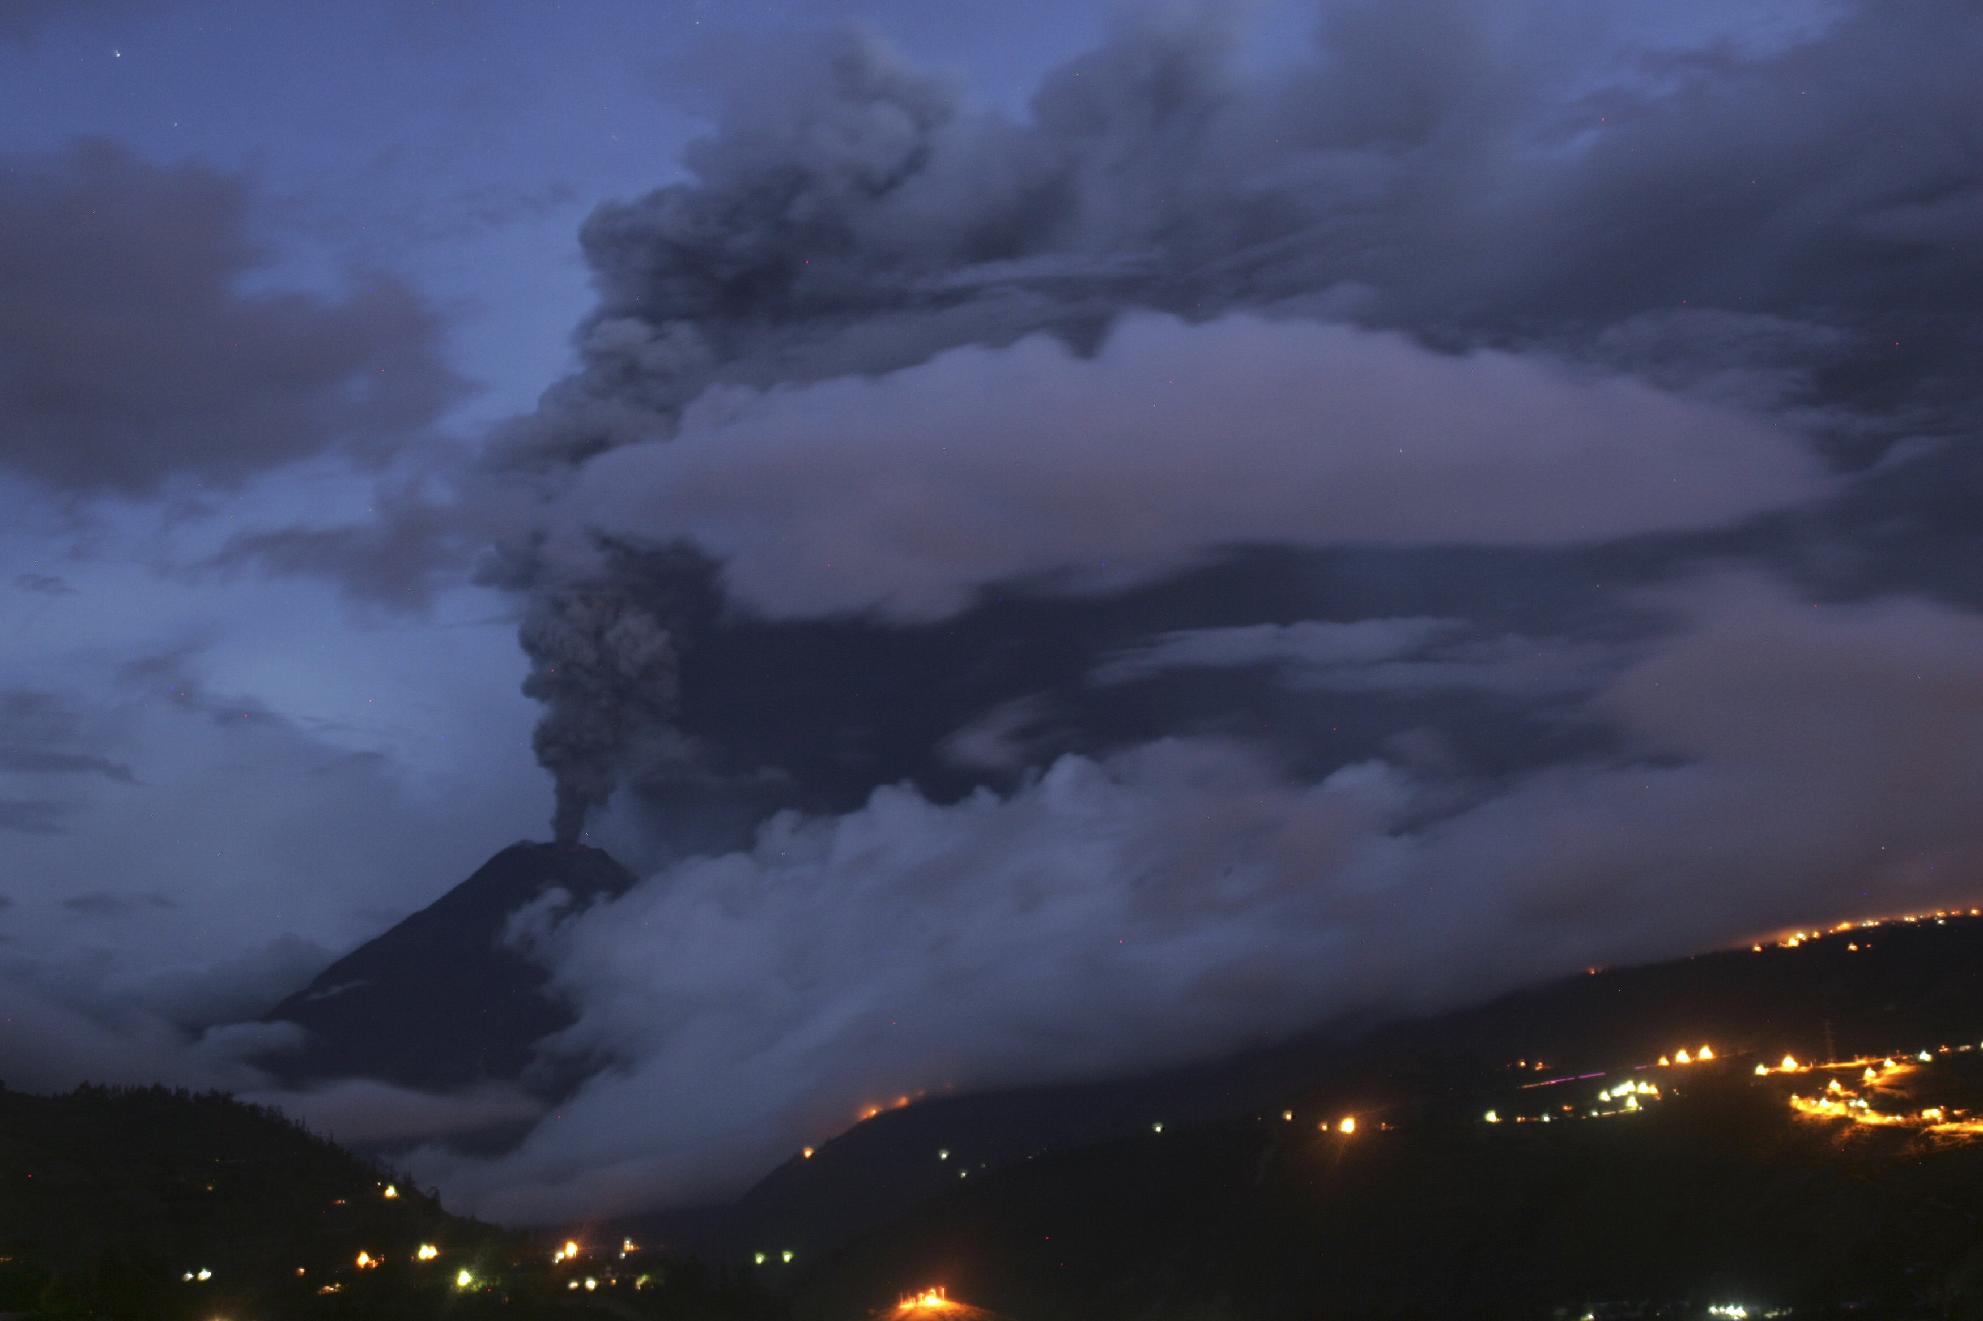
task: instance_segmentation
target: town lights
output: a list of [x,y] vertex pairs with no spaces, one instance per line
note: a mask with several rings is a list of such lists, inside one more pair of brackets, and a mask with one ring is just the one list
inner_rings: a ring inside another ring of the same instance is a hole
[[1355,1133],[1357,1126],[1357,1119],[1353,1116],[1346,1116],[1337,1122],[1337,1131],[1344,1135],[1350,1135]]
[[415,1255],[418,1261],[431,1261],[438,1257],[440,1251],[434,1244],[424,1243],[418,1246]]
[[474,1285],[474,1275],[465,1268],[458,1271],[453,1283],[457,1289],[467,1290]]

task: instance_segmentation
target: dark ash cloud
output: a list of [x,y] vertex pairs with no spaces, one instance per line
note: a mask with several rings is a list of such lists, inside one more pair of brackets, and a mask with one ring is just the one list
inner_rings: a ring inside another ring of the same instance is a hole
[[907,786],[884,788],[849,815],[774,817],[747,850],[674,864],[615,901],[583,911],[540,911],[518,936],[550,966],[581,1017],[550,1049],[613,1062],[514,1154],[488,1161],[426,1153],[426,1170],[488,1213],[528,1220],[718,1194],[893,1094],[1083,1076],[1188,1058],[1362,1014],[1433,1011],[1573,966],[1662,957],[1798,921],[1862,915],[1871,903],[1932,906],[1962,896],[1983,844],[1972,801],[1983,776],[1983,619],[1911,598],[1814,609],[1778,583],[1739,576],[1709,579],[1649,604],[1673,612],[1677,631],[1585,705],[1620,736],[1616,754],[1541,766],[1492,789],[1375,759],[1306,780],[1239,744],[1169,739],[1102,759],[1068,755],[1014,791],[938,804]]
[[[713,571],[739,606],[788,617],[870,611],[911,619],[957,613],[998,584],[1092,591],[1176,568],[1229,542],[1430,544],[1603,539],[1732,523],[1768,507],[1822,497],[1816,454],[1850,467],[1901,441],[1974,421],[1972,307],[1983,277],[1954,234],[1978,167],[1957,126],[1979,117],[1966,57],[1983,40],[1973,11],[1929,3],[1897,17],[1856,6],[1769,34],[1647,37],[1633,16],[1571,16],[1547,0],[1503,12],[1432,0],[1407,7],[1331,6],[1310,55],[1269,76],[1243,73],[1234,11],[1214,5],[1130,16],[1108,42],[1048,76],[1023,121],[988,112],[870,38],[825,35],[764,55],[779,77],[710,89],[717,130],[686,153],[690,180],[596,210],[581,235],[601,300],[576,337],[583,366],[499,439],[501,464],[554,510],[506,538],[488,577],[539,595],[614,595],[643,608]],[[1275,347],[1315,367],[1315,399],[1247,362]],[[696,642],[666,610],[656,616],[686,659]],[[665,573],[643,549],[694,548]],[[940,407],[971,399],[996,427]],[[1555,427],[1570,449],[1526,448]],[[1430,399],[1453,400],[1454,418],[1423,415]]]
[[1135,11],[1102,46],[1048,75],[1023,118],[990,112],[870,38],[801,38],[711,97],[715,129],[686,155],[687,180],[595,211],[581,236],[600,302],[575,335],[581,366],[497,437],[474,516],[506,531],[483,576],[522,595],[541,758],[559,779],[558,831],[622,829],[659,859],[635,892],[590,912],[535,914],[518,932],[579,1015],[548,1053],[612,1063],[514,1153],[492,1162],[430,1149],[422,1167],[490,1212],[524,1219],[717,1195],[883,1096],[1138,1068],[1367,1015],[1437,1009],[1584,963],[1659,958],[1792,923],[1955,900],[1982,855],[1973,517],[1980,350],[1983,12],[1963,3],[1839,4],[1768,32],[1546,0],[1502,7],[1431,0],[1327,6],[1312,50],[1264,75],[1245,69],[1235,6]]
[[344,296],[243,290],[242,283],[264,263],[246,230],[250,197],[241,181],[194,164],[158,167],[106,142],[86,142],[59,156],[12,159],[0,180],[0,281],[10,292],[0,316],[0,463],[46,486],[89,493],[149,494],[177,476],[229,487],[258,472],[334,448],[374,455],[421,432],[460,393],[461,383],[442,360],[438,319],[408,287],[382,274],[361,275]]

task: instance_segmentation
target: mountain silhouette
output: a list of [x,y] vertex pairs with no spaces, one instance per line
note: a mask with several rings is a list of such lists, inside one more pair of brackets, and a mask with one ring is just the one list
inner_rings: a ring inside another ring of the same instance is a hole
[[279,1003],[265,1019],[298,1024],[308,1033],[302,1049],[265,1060],[268,1068],[291,1085],[338,1077],[368,1077],[436,1091],[488,1080],[521,1079],[538,1040],[571,1024],[572,1013],[546,993],[547,973],[502,941],[505,927],[516,912],[556,888],[580,903],[624,893],[636,878],[604,851],[583,845],[520,842],[502,850],[438,900],[328,966],[308,986]]

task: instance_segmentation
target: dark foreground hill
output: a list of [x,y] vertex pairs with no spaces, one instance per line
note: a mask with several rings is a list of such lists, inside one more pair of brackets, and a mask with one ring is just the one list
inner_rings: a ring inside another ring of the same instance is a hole
[[[582,1316],[763,1317],[788,1307],[804,1321],[986,1314],[1017,1321],[1292,1321],[1338,1318],[1983,1317],[1983,921],[1952,914],[1648,967],[1582,975],[1468,1011],[1146,1079],[919,1102],[863,1123],[774,1172],[740,1204],[701,1226],[709,1267],[622,1246],[617,1229],[553,1264],[548,1245],[446,1215],[437,1199],[275,1116],[216,1096],[86,1089],[65,1097],[0,1096],[0,1314],[178,1318]],[[941,1284],[940,1305],[900,1307],[895,1300]]]
[[1888,1049],[1894,1042],[1983,1039],[1983,918],[1950,914],[1780,945],[1713,953],[1667,963],[1582,974],[1511,994],[1476,1008],[1345,1036],[1321,1037],[1206,1065],[1138,1078],[932,1099],[882,1114],[818,1145],[810,1159],[797,1152],[732,1206],[673,1223],[640,1223],[641,1231],[669,1232],[722,1260],[749,1260],[757,1251],[791,1249],[808,1261],[953,1189],[1051,1154],[1139,1136],[1159,1121],[1173,1129],[1294,1109],[1304,1114],[1375,1113],[1390,1107],[1414,1115],[1468,1113],[1499,1103],[1547,1063],[1552,1075],[1610,1068],[1703,1042],[1773,1060],[1788,1052],[1804,1059]]
[[[1983,1317],[1983,921],[1951,915],[1571,980],[1314,1052],[1312,1080],[1247,1114],[1185,1125],[1155,1110],[1108,1142],[976,1163],[967,1100],[949,1109],[940,1191],[825,1258],[794,1282],[802,1318],[835,1321],[892,1292],[943,1282],[954,1296],[1029,1321],[1122,1317],[1150,1321],[1307,1321],[1311,1318]],[[827,1149],[774,1175],[752,1198],[760,1217],[822,1198],[805,1180],[849,1186],[859,1177]],[[876,1121],[909,1131],[917,1106]],[[881,1133],[857,1131],[863,1147],[888,1148]],[[971,1160],[967,1180],[946,1167]]]
[[157,1321],[453,1318],[457,1321],[519,1316],[688,1317],[741,1321],[778,1314],[749,1281],[717,1279],[693,1264],[602,1242],[554,1265],[547,1244],[445,1212],[436,1197],[269,1112],[217,1094],[87,1088],[59,1097],[0,1091],[0,1315]]
[[1132,1318],[1148,1321],[1316,1321],[1357,1318],[1798,1317],[1971,1317],[1983,1315],[1983,1147],[1906,1132],[1794,1117],[1772,1088],[1725,1069],[1641,1114],[1547,1124],[1433,1124],[1342,1134],[1270,1118],[1157,1134],[1026,1163],[946,1196],[840,1253],[805,1280],[798,1314],[807,1321],[848,1321],[873,1299],[912,1281],[944,1282],[954,1296],[1030,1321]]

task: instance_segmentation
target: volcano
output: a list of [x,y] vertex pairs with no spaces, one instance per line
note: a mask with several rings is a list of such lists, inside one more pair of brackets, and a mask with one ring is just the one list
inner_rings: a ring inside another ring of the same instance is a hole
[[515,912],[555,889],[579,903],[620,895],[634,883],[634,876],[602,850],[582,845],[520,842],[501,851],[439,899],[328,966],[308,986],[277,1004],[264,1021],[295,1023],[308,1033],[302,1049],[264,1062],[290,1086],[333,1077],[369,1077],[427,1090],[449,1089],[486,1080],[516,1080],[524,1074],[536,1041],[571,1024],[572,1013],[547,993],[547,972],[502,942],[505,926]]

